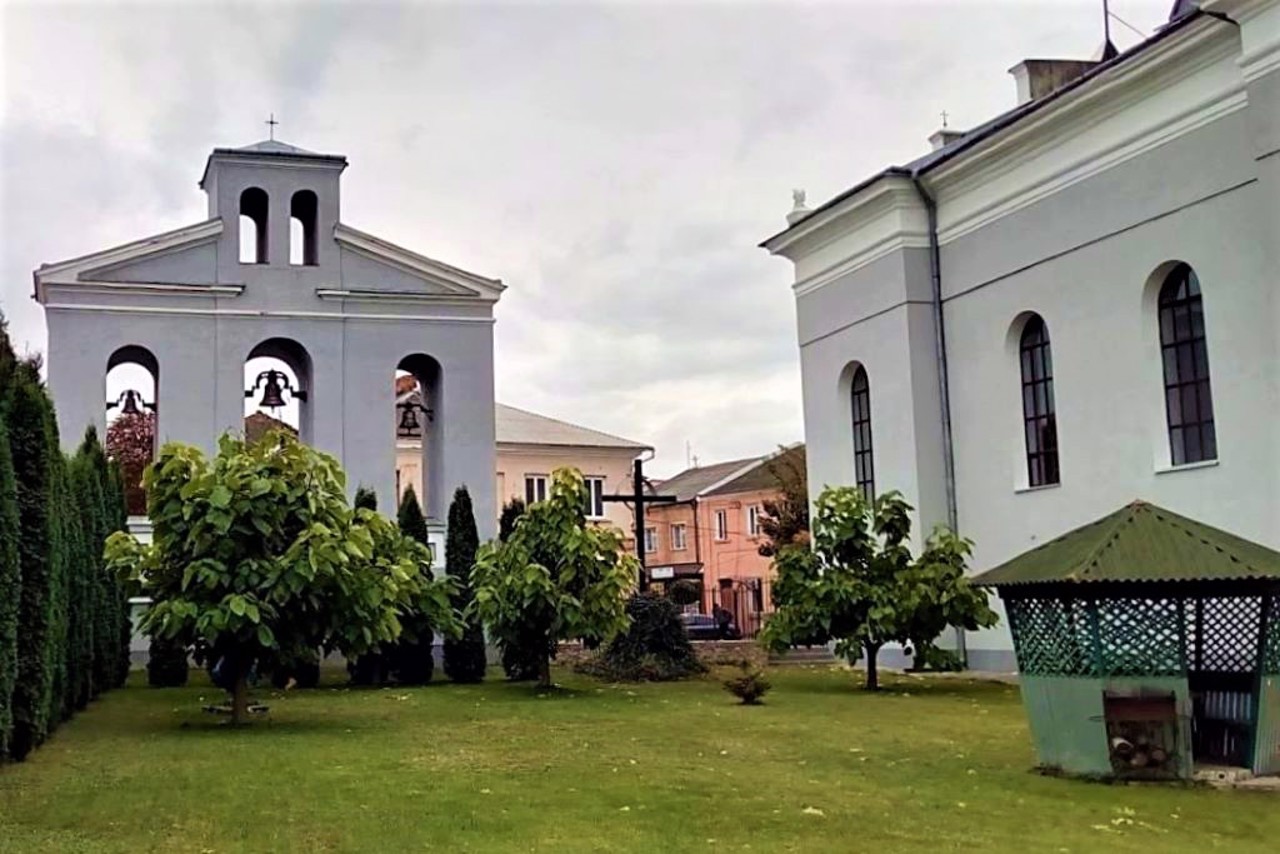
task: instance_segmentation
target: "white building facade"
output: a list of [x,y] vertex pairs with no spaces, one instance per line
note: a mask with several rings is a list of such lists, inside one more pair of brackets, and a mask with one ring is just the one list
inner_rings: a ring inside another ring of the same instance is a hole
[[[972,569],[981,571],[1138,498],[1280,549],[1280,16],[1280,0],[1208,0],[1201,7],[1179,2],[1175,19],[1148,41],[1104,63],[1028,62],[1014,69],[1022,104],[977,130],[935,136],[935,152],[905,166],[887,169],[811,212],[798,206],[788,228],[762,245],[794,263],[810,489],[860,482],[878,492],[899,489],[917,510],[917,538],[941,522],[975,541]],[[972,668],[1014,670],[1009,633],[1004,627],[963,638]]]
[[416,375],[434,415],[421,450],[433,473],[423,505],[441,535],[448,500],[457,485],[469,486],[482,538],[495,534],[493,310],[504,288],[500,281],[469,273],[356,230],[340,219],[340,179],[348,161],[271,140],[244,147],[214,149],[199,183],[208,196],[208,218],[203,222],[35,270],[35,296],[45,308],[48,330],[47,378],[57,406],[63,444],[74,448],[87,426],[106,427],[105,374],[123,364],[138,365],[151,375],[159,442],[184,441],[212,453],[222,432],[242,432],[246,396],[263,388],[245,389],[246,362],[259,357],[282,361],[295,375],[289,397],[297,406],[301,440],[337,456],[347,473],[349,491],[361,483],[374,489],[384,510],[396,508],[395,376],[404,371]]

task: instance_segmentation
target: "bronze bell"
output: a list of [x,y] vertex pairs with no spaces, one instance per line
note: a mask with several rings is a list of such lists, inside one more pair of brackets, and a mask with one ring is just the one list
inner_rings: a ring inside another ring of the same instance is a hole
[[140,396],[136,391],[130,389],[125,391],[124,396],[124,402],[122,408],[122,414],[133,416],[140,414],[138,403]]
[[402,407],[402,413],[399,425],[399,431],[402,433],[412,433],[420,430],[420,425],[417,418],[416,411],[416,407],[411,404]]
[[[284,379],[287,384],[287,378],[282,372],[274,370],[264,371],[265,385],[260,406],[271,409],[277,409],[284,406],[283,391],[280,380]],[[260,376],[260,380],[264,377]]]

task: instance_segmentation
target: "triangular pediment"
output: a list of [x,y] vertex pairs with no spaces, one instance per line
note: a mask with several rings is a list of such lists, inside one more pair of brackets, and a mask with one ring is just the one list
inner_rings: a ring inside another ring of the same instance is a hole
[[335,230],[335,238],[348,261],[343,264],[343,289],[353,294],[385,299],[444,298],[497,302],[505,288],[501,281],[472,273],[411,251],[340,223]]
[[134,241],[130,243],[60,262],[43,265],[34,272],[37,298],[42,296],[44,284],[66,285],[114,283],[169,283],[177,285],[214,285],[216,278],[216,243],[223,230],[223,221],[215,219]]

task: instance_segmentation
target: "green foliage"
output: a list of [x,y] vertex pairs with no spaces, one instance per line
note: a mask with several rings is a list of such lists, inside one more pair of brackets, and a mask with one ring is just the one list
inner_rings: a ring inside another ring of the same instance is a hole
[[[429,683],[434,671],[434,659],[433,654],[434,636],[429,617],[412,610],[401,617],[406,633],[387,653],[386,669],[400,684],[419,685]],[[413,489],[409,487],[405,493],[398,511],[398,526],[402,534],[430,549],[429,529]],[[433,575],[428,568],[425,575],[429,581]]]
[[11,703],[13,721],[9,747],[11,756],[19,761],[44,740],[50,728],[57,647],[53,634],[55,627],[55,576],[60,558],[55,552],[56,545],[53,516],[57,509],[54,503],[54,459],[59,457],[51,405],[39,380],[38,365],[27,360],[14,366],[6,394],[6,417],[15,479],[19,521],[18,555],[22,573],[22,587],[18,609],[18,668]]
[[377,494],[370,488],[363,485],[359,485],[355,493],[352,504],[355,509],[365,509],[373,511],[377,511]]
[[[479,545],[479,538],[470,495],[465,486],[459,486],[455,493],[449,509],[448,531],[445,552],[445,572],[456,583],[452,600],[454,608],[460,613],[466,614],[474,597],[470,582],[471,568],[475,563]],[[444,670],[447,677],[455,682],[472,683],[483,680],[487,664],[487,652],[483,626],[475,616],[466,618],[462,635],[458,640],[446,639],[443,648]]]
[[739,674],[724,680],[722,684],[727,691],[740,699],[742,705],[761,705],[763,696],[773,687],[760,669],[750,667],[744,663]]
[[758,522],[763,540],[757,551],[761,556],[774,557],[781,548],[791,545],[807,545],[810,520],[807,477],[804,466],[804,456],[795,449],[784,450],[766,463],[766,470],[776,481],[781,494],[778,498],[762,501],[763,514]]
[[601,655],[585,660],[578,670],[611,681],[673,681],[705,672],[705,667],[698,661],[681,620],[679,607],[669,599],[653,593],[639,593],[627,600],[626,611],[631,624],[607,644]]
[[166,445],[144,478],[154,542],[147,546],[120,532],[109,537],[107,556],[113,570],[154,600],[140,626],[148,635],[202,647],[215,662],[221,659],[233,691],[233,721],[245,720],[248,672],[255,666],[264,673],[313,659],[316,649],[339,650],[350,659],[398,640],[402,632],[401,616],[415,609],[427,615],[439,630],[455,634],[460,627],[449,603],[449,584],[430,581],[427,549],[400,534],[394,525],[373,510],[349,508],[345,500],[345,477],[334,459],[281,432],[275,442],[246,443],[227,434],[220,439],[218,456],[209,461],[198,449],[175,443]]
[[671,601],[678,605],[691,605],[699,603],[702,597],[701,589],[699,584],[687,578],[677,580],[670,586],[668,594]]
[[162,637],[153,637],[150,642],[147,667],[148,685],[159,688],[185,686],[188,680],[189,666],[188,658],[189,654],[186,644],[176,640]]
[[540,682],[544,686],[550,686],[550,663],[559,640],[582,639],[589,643],[603,643],[626,628],[625,596],[638,572],[634,558],[622,551],[622,533],[614,529],[589,525],[585,520],[586,490],[581,473],[564,467],[553,473],[550,497],[528,508],[505,542],[484,544],[479,550],[470,580],[476,595],[467,615],[479,617],[499,644],[537,650]]
[[908,543],[911,507],[895,492],[886,493],[870,505],[856,487],[826,488],[818,498],[813,529],[813,550],[800,546],[783,547],[775,559],[777,578],[772,589],[777,610],[765,627],[762,639],[775,650],[819,636],[837,640],[836,652],[855,662],[862,652],[867,656],[867,689],[878,688],[876,661],[879,649],[888,642],[927,645],[949,625],[971,629],[993,626],[998,618],[988,606],[985,592],[969,584],[964,571],[972,543],[945,529],[936,529],[919,558],[913,560]]
[[503,506],[499,520],[499,542],[506,542],[515,528],[518,521],[525,511],[525,505],[522,499],[517,497],[512,499]]
[[11,700],[18,671],[19,602],[21,590],[21,571],[18,546],[20,534],[17,491],[6,424],[5,407],[0,400],[0,759],[7,755],[13,720]]

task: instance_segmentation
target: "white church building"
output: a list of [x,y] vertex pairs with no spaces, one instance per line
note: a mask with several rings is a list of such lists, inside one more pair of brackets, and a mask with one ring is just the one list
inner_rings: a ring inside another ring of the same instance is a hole
[[[810,490],[829,484],[859,484],[869,491],[899,490],[917,509],[917,537],[938,523],[951,524],[976,543],[971,567],[981,571],[1140,498],[1277,549],[1280,541],[1280,0],[1179,0],[1167,25],[1140,45],[1098,61],[1028,60],[1012,68],[1019,99],[1014,109],[968,132],[940,131],[932,152],[903,166],[887,168],[811,211],[800,196],[784,230],[761,245],[793,262]],[[960,637],[975,669],[1015,669],[1006,628]]]
[[[439,537],[452,490],[465,483],[471,493],[482,538],[495,534],[494,308],[505,286],[497,280],[472,274],[355,229],[341,221],[340,192],[345,156],[313,153],[273,139],[241,148],[216,148],[208,157],[199,184],[208,196],[208,216],[201,222],[75,259],[43,265],[34,272],[36,299],[44,306],[48,330],[47,371],[65,446],[74,447],[89,424],[102,434],[111,406],[154,408],[158,443],[179,440],[212,452],[221,433],[242,431],[247,397],[281,400],[294,407],[301,440],[338,457],[352,491],[359,483],[373,488],[384,511],[396,508],[395,377],[415,375],[431,414],[422,445],[423,469],[433,472],[422,499]],[[120,365],[134,365],[151,376],[146,389],[131,389],[108,401],[105,376]],[[265,373],[246,381],[246,363],[265,358],[283,366]]]

